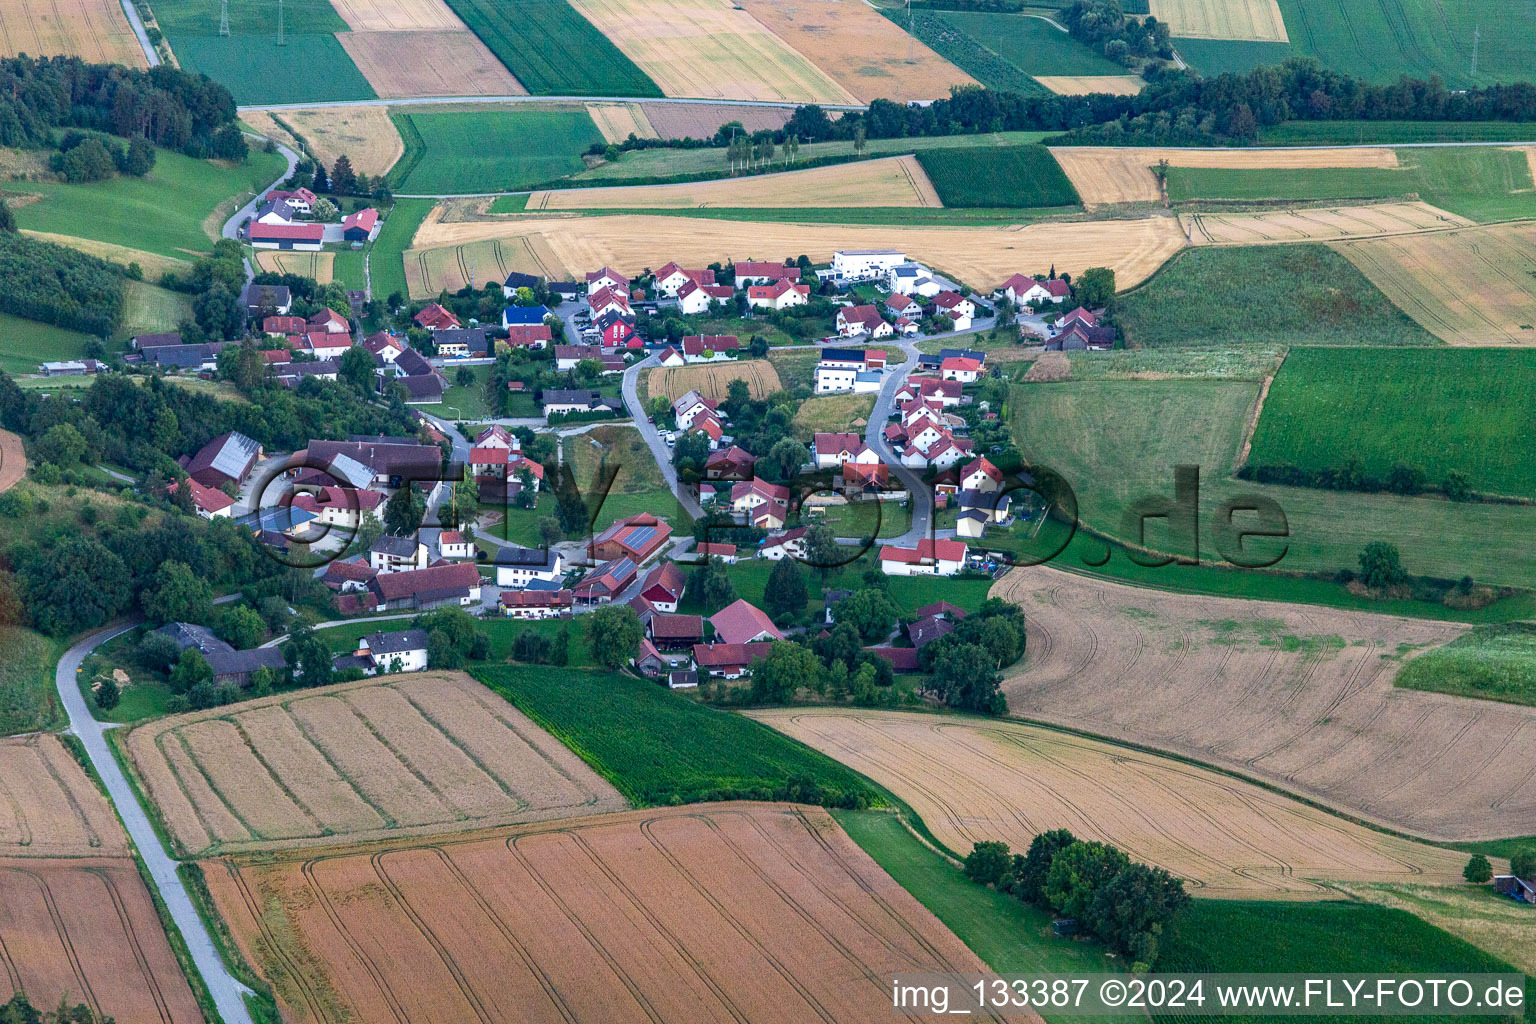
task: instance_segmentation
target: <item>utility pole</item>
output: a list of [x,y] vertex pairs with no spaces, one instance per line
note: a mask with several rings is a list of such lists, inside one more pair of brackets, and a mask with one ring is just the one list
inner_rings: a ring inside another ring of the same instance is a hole
[[228,7],[228,0],[221,0],[220,23],[218,35],[222,37],[228,37],[230,33]]
[[284,17],[284,0],[278,0],[278,13],[277,46],[285,46]]
[[1475,27],[1470,71],[1470,76],[1475,78],[1477,74],[1477,69],[1478,53],[1480,38],[1480,25]]

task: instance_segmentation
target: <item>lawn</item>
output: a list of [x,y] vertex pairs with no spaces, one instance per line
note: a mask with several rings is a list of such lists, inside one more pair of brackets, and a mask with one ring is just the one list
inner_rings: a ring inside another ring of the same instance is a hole
[[366,252],[359,250],[346,249],[335,252],[332,272],[334,280],[340,282],[346,289],[363,291],[367,283],[365,269]]
[[1536,627],[1529,623],[1511,623],[1478,627],[1448,644],[1420,655],[1408,663],[1396,676],[1395,686],[1528,705],[1536,704]]
[[429,113],[396,112],[391,115],[406,144],[406,153],[390,172],[390,184],[403,194],[508,191],[567,176],[584,170],[581,153],[603,138],[589,115],[580,108],[569,110],[505,110]]
[[1197,247],[1180,253],[1143,284],[1119,297],[1117,318],[1129,345],[1147,347],[1249,344],[1380,345],[1435,345],[1439,342],[1394,305],[1345,258],[1323,244],[1304,244],[1234,247]]
[[1258,169],[1169,168],[1168,195],[1176,203],[1203,199],[1248,200],[1336,201],[1401,197],[1413,194],[1431,204],[1474,220],[1487,221],[1536,216],[1536,206],[1531,203],[1532,174],[1524,153],[1493,147],[1398,150],[1400,168]]
[[[959,607],[974,611],[985,600],[992,581],[985,579],[930,577],[889,577],[887,581],[887,593],[899,614],[910,616],[916,609],[938,601],[947,601]],[[824,591],[834,589],[864,589],[863,573],[878,566],[877,546],[854,562],[825,571],[808,565],[801,566],[806,578],[808,601],[800,616],[820,613],[824,606]],[[737,596],[761,607],[764,603],[764,592],[775,563],[767,559],[749,557],[750,551],[743,550],[739,561],[727,569]],[[701,614],[718,610],[704,608],[696,595],[691,592],[685,595],[679,610],[686,613]]]
[[[1316,57],[1324,66],[1383,84],[1394,82],[1401,74],[1423,79],[1438,76],[1450,90],[1529,80],[1531,54],[1536,48],[1536,13],[1527,3],[1512,4],[1505,0],[1459,0],[1451,5],[1434,0],[1379,0],[1373,4],[1352,0],[1278,0],[1294,54]],[[1474,32],[1479,30],[1475,77],[1471,72]]]
[[637,97],[661,97],[659,87],[604,35],[564,0],[551,0],[533,5],[511,0],[448,0],[448,4],[503,64],[534,95],[591,95]]
[[1257,67],[1277,65],[1293,55],[1291,47],[1287,43],[1247,40],[1181,38],[1171,40],[1176,52],[1192,67],[1208,78],[1214,78],[1225,72],[1244,74]]
[[988,147],[972,149],[951,148],[920,151],[916,156],[946,207],[1057,207],[1078,205],[1079,197],[1063,170],[1045,147],[1037,144],[1011,147]]
[[1298,145],[1413,143],[1417,142],[1530,141],[1536,138],[1536,127],[1527,122],[1393,121],[1292,121],[1261,130],[1260,144],[1275,146]]
[[40,634],[17,626],[0,625],[0,648],[6,652],[0,662],[0,736],[52,728],[62,723],[64,717],[58,703],[54,687],[54,666],[61,652],[60,644]]
[[190,300],[183,294],[141,281],[127,280],[125,284],[125,301],[123,317],[123,333],[127,336],[174,331],[182,321],[193,319]]
[[692,523],[667,485],[650,450],[636,428],[604,425],[563,439],[565,464],[571,467],[583,495],[590,502],[597,500],[597,484],[609,467],[618,469],[592,524],[592,532],[599,532],[616,520],[645,512],[667,519],[676,532],[686,532]]
[[[486,401],[484,384],[492,367],[485,365],[464,367],[443,367],[451,386],[444,391],[442,404],[421,406],[424,412],[445,418],[472,420],[483,419],[490,415]],[[456,382],[461,370],[468,370],[474,377],[473,383],[468,386],[459,386]]]
[[402,298],[408,294],[402,254],[409,247],[416,230],[435,204],[432,200],[396,200],[384,221],[371,247],[369,258],[369,268],[373,284],[373,294],[380,299],[386,299],[397,292]]
[[[1283,554],[1276,571],[1332,573],[1358,567],[1359,552],[1377,539],[1398,545],[1408,572],[1454,580],[1470,573],[1478,582],[1536,587],[1536,555],[1525,540],[1536,525],[1536,506],[1454,503],[1433,498],[1262,485],[1233,479],[1232,472],[1259,384],[1233,380],[1148,380],[1023,384],[1013,387],[1008,404],[1014,438],[1027,459],[1058,471],[1075,491],[1081,523],[1116,538],[1131,536],[1122,517],[1131,504],[1147,496],[1172,496],[1175,465],[1200,467],[1199,515],[1201,556],[1212,568],[1169,567],[1143,570],[1116,551],[1104,571],[1139,583],[1238,595],[1338,602],[1347,592],[1331,581],[1291,579],[1261,572],[1216,569],[1225,562],[1218,548],[1221,503],[1243,495],[1262,495],[1280,504],[1290,530],[1284,541],[1250,538],[1243,550],[1261,555]],[[1510,607],[1483,609],[1488,619],[1439,605],[1376,603],[1378,609],[1469,621],[1497,621],[1512,616]],[[1103,556],[1104,543],[1083,536],[1060,561],[1065,568],[1085,569],[1091,556]],[[1148,543],[1166,548],[1166,525],[1154,519],[1147,523]],[[1514,608],[1529,614],[1532,604],[1523,598]]]
[[[174,694],[165,675],[151,670],[140,663],[136,655],[136,647],[147,629],[141,626],[123,633],[101,645],[84,661],[78,680],[81,691],[94,717],[100,721],[124,724],[165,715],[168,703]],[[131,684],[121,688],[121,702],[109,712],[97,708],[92,698],[91,684],[98,675],[105,674],[119,667],[129,674]]]
[[42,200],[14,209],[17,227],[107,242],[178,258],[208,251],[225,218],[254,193],[271,185],[287,166],[282,155],[254,150],[244,164],[199,160],[163,149],[158,151],[155,166],[143,179],[122,175],[96,183],[27,182],[24,190],[42,194]]
[[85,344],[92,339],[90,335],[0,312],[0,370],[16,375],[37,373],[39,364],[45,361],[59,361],[83,358]]
[[859,395],[847,394],[817,397],[806,400],[796,409],[792,423],[794,433],[797,438],[808,443],[812,441],[816,432],[862,432],[872,411],[876,395],[871,394]]
[[1423,471],[1432,486],[1453,470],[1466,474],[1474,491],[1536,498],[1536,451],[1529,442],[1531,424],[1536,418],[1536,351],[1515,349],[1440,348],[1371,351],[1331,348],[1293,348],[1275,378],[1253,437],[1249,466],[1292,464],[1304,470],[1338,469],[1349,459],[1358,459],[1367,474],[1383,480],[1397,462]]
[[654,682],[607,673],[522,666],[473,665],[470,672],[557,737],[634,802],[646,806],[726,797],[785,798],[793,785],[803,790],[816,785],[830,795],[871,798],[875,795],[861,775],[755,721],[680,697]]

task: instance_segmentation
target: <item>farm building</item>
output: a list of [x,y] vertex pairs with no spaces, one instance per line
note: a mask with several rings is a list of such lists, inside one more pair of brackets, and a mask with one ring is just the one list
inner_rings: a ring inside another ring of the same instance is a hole
[[771,646],[770,641],[749,643],[719,643],[694,645],[693,657],[698,669],[712,676],[718,676],[728,679],[737,679],[747,674],[752,663],[767,657]]
[[500,597],[502,612],[505,617],[528,620],[552,618],[570,614],[574,599],[573,591],[569,589],[549,590],[526,589],[503,592]]
[[320,251],[323,247],[324,226],[319,224],[251,223],[249,230],[249,241],[254,248],[288,251]]
[[836,279],[853,281],[872,280],[886,276],[892,269],[908,262],[905,253],[894,250],[840,250],[834,252],[831,269]]
[[729,644],[744,644],[760,641],[785,639],[765,612],[743,599],[737,600],[709,618],[717,637],[723,642]]
[[639,513],[613,523],[588,543],[588,555],[595,560],[605,561],[620,558],[630,558],[636,566],[643,564],[661,552],[672,535],[671,527],[650,513]]
[[573,589],[574,600],[578,603],[589,605],[610,603],[634,582],[637,572],[636,562],[627,557],[618,557],[600,564],[579,581]]
[[377,231],[379,219],[379,212],[373,208],[367,208],[348,215],[342,222],[343,239],[348,242],[366,242],[373,238]]
[[[197,515],[205,519],[210,519],[217,517],[232,517],[231,510],[236,501],[220,490],[204,486],[189,476],[185,482],[191,491],[193,505]],[[176,494],[182,482],[173,481],[166,488],[167,494]]]
[[949,576],[957,574],[963,568],[967,550],[963,543],[955,540],[923,539],[912,548],[890,545],[881,547],[879,555],[882,572],[888,575],[906,576],[913,575],[936,575]]
[[228,432],[213,439],[190,458],[179,460],[189,476],[205,487],[219,488],[228,483],[240,487],[263,454],[262,445],[240,432]]
[[447,606],[465,606],[479,603],[481,596],[481,579],[477,568],[473,563],[464,562],[439,565],[413,571],[381,573],[368,583],[380,610],[425,610]]
[[287,667],[282,651],[276,647],[237,650],[203,626],[184,622],[172,622],[156,630],[176,643],[179,650],[197,649],[207,661],[213,672],[214,685],[245,686],[249,684],[251,674],[260,668],[267,668],[277,673],[285,672]]

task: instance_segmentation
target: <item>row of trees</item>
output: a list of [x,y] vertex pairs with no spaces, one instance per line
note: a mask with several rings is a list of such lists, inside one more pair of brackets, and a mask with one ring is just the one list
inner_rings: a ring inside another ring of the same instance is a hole
[[978,842],[964,861],[964,871],[971,880],[1013,895],[1025,902],[1076,921],[1079,930],[1094,936],[1112,950],[1132,958],[1135,972],[1147,971],[1155,964],[1166,927],[1189,901],[1182,882],[1163,869],[1132,862],[1124,852],[1106,843],[1078,840],[1069,830],[1059,829],[1037,835],[1025,854],[1013,854],[1003,842]]
[[1438,483],[1433,483],[1422,469],[1400,461],[1393,464],[1384,476],[1377,476],[1368,472],[1363,462],[1355,456],[1348,456],[1338,466],[1313,469],[1304,469],[1291,463],[1247,464],[1236,474],[1241,478],[1258,482],[1333,490],[1376,492],[1384,491],[1402,495],[1411,495],[1437,492],[1456,502],[1476,500],[1480,496],[1473,490],[1469,476],[1457,470],[1448,470]]

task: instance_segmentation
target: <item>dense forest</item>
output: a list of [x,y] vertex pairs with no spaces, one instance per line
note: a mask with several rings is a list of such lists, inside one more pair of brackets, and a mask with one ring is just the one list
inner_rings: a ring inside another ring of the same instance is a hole
[[54,129],[68,127],[98,130],[126,138],[142,136],[157,145],[197,157],[243,158],[246,152],[245,140],[235,125],[236,107],[230,91],[207,77],[163,65],[143,72],[118,65],[89,64],[75,57],[22,57],[0,59],[0,145],[14,147],[52,146]]
[[123,278],[120,270],[111,263],[75,249],[39,241],[17,233],[0,231],[0,279],[5,285],[0,291],[0,311],[103,337],[110,336],[120,321],[123,303]]

